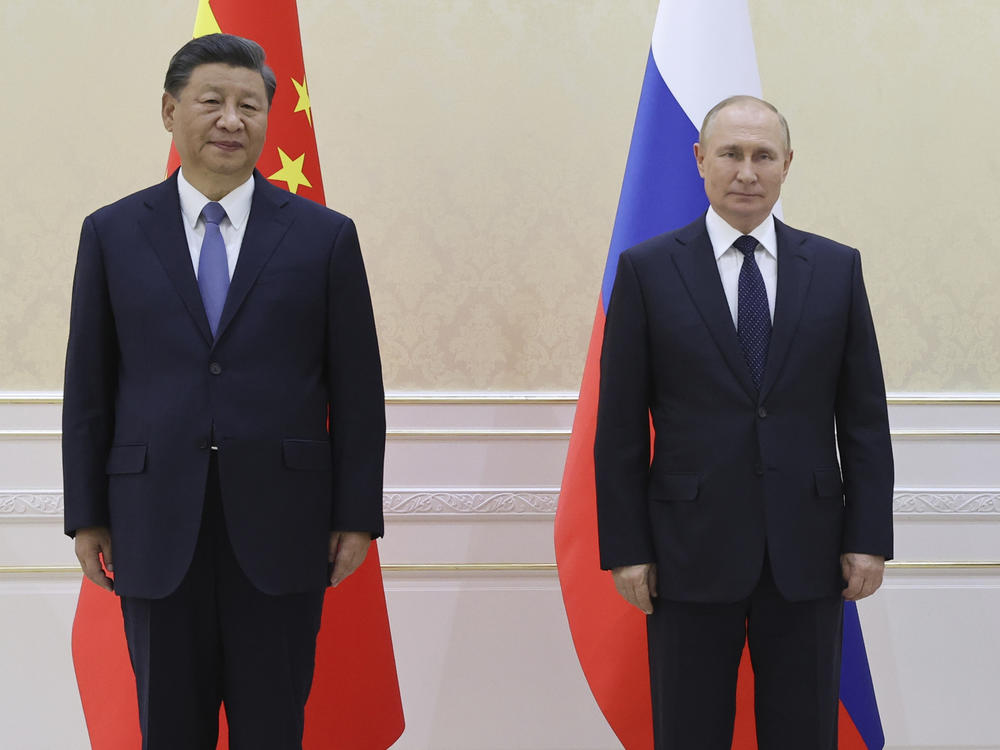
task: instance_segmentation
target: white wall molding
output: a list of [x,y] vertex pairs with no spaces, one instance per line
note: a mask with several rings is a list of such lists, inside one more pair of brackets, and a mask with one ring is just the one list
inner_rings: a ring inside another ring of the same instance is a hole
[[29,520],[46,519],[61,520],[63,512],[63,493],[59,490],[27,491],[12,491],[0,490],[0,521],[23,519]]
[[909,489],[895,491],[893,503],[893,511],[896,516],[924,516],[938,518],[943,516],[976,517],[986,516],[1000,519],[1000,490],[993,489],[989,490],[964,489],[960,490],[934,490]]
[[[550,516],[554,515],[558,503],[559,489],[476,488],[472,489],[423,489],[389,490],[383,494],[383,512],[388,517],[433,517]],[[892,501],[895,516],[939,518],[950,516],[1000,519],[1000,489],[921,489],[897,490]],[[63,512],[63,493],[59,490],[0,490],[0,522],[14,520],[60,520]]]
[[[537,391],[515,392],[480,391],[454,392],[438,391],[391,391],[386,393],[386,403],[391,404],[554,404],[576,403],[578,393],[569,391]],[[1000,392],[891,392],[886,395],[890,405],[991,405],[1000,406]],[[0,390],[0,404],[62,404],[62,391],[24,390]]]
[[[615,744],[581,675],[567,627],[554,561],[552,527],[576,404],[575,393],[390,393],[386,401],[388,437],[383,505],[389,533],[379,543],[396,656],[409,712],[428,717],[456,700],[484,708],[475,726],[503,726],[508,715],[527,716],[560,738],[543,747],[611,748]],[[989,639],[953,637],[963,623],[994,622],[1000,615],[1000,567],[996,567],[1000,509],[1000,393],[890,394],[889,410],[895,457],[895,556],[882,591],[859,606],[889,747],[977,748],[995,745],[995,717],[989,712],[1000,661],[1000,652]],[[67,740],[44,746],[84,747],[86,736],[69,655],[69,636],[80,578],[72,544],[61,534],[63,503],[59,432],[62,395],[57,392],[0,392],[0,633],[0,661],[11,674],[36,675],[67,730]],[[499,708],[488,701],[514,678],[531,689],[499,692],[516,697]],[[31,690],[16,679],[0,697],[14,704]],[[445,746],[411,739],[408,747]],[[31,713],[24,726],[38,725]]]
[[390,491],[383,495],[383,510],[386,516],[478,516],[514,515],[519,516],[551,516],[555,513],[559,492],[558,487],[545,490],[482,489],[461,491],[447,490],[424,490]]
[[[558,488],[540,489],[488,489],[478,488],[467,490],[413,489],[409,490],[390,490],[383,494],[383,512],[388,517],[508,516],[536,516],[551,517],[555,512],[559,493]],[[61,520],[63,512],[63,493],[59,490],[34,490],[30,491],[0,490],[0,522],[14,520]]]

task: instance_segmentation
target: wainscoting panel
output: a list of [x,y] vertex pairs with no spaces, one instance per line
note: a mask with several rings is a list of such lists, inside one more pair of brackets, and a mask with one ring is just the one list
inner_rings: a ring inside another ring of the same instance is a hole
[[[379,545],[407,724],[397,750],[611,750],[620,746],[599,713],[575,657],[553,565],[552,526],[576,399],[570,394],[392,394],[386,402],[389,428],[384,506],[388,533]],[[995,709],[1000,661],[1000,641],[993,635],[1000,618],[1000,563],[1000,525],[1000,396],[989,394],[900,394],[889,399],[897,470],[895,498],[897,564],[889,569],[883,591],[859,605],[889,750],[1000,750],[1000,728]],[[87,742],[69,655],[69,635],[79,582],[71,542],[61,535],[62,496],[59,457],[59,394],[55,393],[0,394],[0,660],[7,678],[0,682],[0,746],[28,750],[85,750]]]

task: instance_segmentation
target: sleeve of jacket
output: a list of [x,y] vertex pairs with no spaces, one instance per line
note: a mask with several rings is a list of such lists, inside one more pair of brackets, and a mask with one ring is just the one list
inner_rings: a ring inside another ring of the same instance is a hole
[[62,438],[65,532],[72,537],[79,528],[109,525],[105,464],[114,428],[114,404],[117,382],[118,344],[100,241],[91,216],[83,222],[72,293],[69,334],[65,367]]
[[329,276],[327,367],[330,402],[330,424],[333,478],[331,529],[343,531],[368,531],[374,538],[383,535],[382,489],[385,442],[385,406],[380,358],[370,294],[356,229],[352,221],[347,220],[338,233],[330,259]]
[[594,452],[600,558],[602,568],[607,569],[655,561],[648,516],[647,488],[650,462],[650,388],[647,322],[640,284],[628,255],[623,253],[618,262],[616,278],[608,306],[601,357],[599,398]]
[[893,556],[892,504],[894,472],[884,381],[873,321],[862,275],[860,254],[854,251],[850,313],[846,340],[838,382],[835,410],[838,442],[843,474],[846,515],[842,551],[879,555],[889,559]]

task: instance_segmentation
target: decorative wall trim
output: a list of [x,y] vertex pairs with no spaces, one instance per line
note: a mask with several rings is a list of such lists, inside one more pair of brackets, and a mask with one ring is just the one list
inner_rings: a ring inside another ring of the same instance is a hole
[[[553,574],[558,572],[557,563],[526,563],[492,562],[487,563],[386,563],[379,566],[384,573],[544,573]],[[959,561],[948,560],[942,561],[904,561],[892,560],[885,563],[887,570],[988,570],[1000,569],[1000,561],[994,560]],[[0,566],[0,575],[79,575],[83,571],[77,566],[35,565],[17,565],[15,566]]]
[[959,491],[937,490],[896,490],[893,501],[893,511],[895,515],[912,516],[931,516],[935,517],[955,515],[995,516],[1000,517],[1000,490],[967,490]]
[[498,428],[476,429],[431,429],[389,429],[385,432],[387,440],[404,439],[441,440],[445,439],[470,440],[534,439],[555,439],[564,440],[569,438],[572,430],[566,429],[506,429]]
[[[543,489],[481,489],[465,491],[411,490],[388,491],[383,496],[383,511],[386,516],[432,516],[436,517],[459,515],[489,516],[498,515],[531,516],[550,516],[555,513],[559,492],[557,488]],[[60,490],[0,491],[0,521],[16,519],[32,520],[61,518],[63,510],[63,494]]]
[[0,491],[0,521],[7,519],[30,519],[61,518],[63,511],[63,493],[58,490],[34,491]]
[[[417,404],[575,404],[578,398],[576,392],[465,392],[455,393],[430,391],[426,392],[391,392],[386,394],[386,404]],[[980,405],[1000,406],[1000,393],[978,392],[898,392],[887,394],[887,402],[891,405]],[[24,405],[29,404],[62,404],[62,391],[0,391],[0,404]]]
[[483,490],[459,492],[428,491],[424,490],[389,492],[383,495],[383,510],[387,516],[462,515],[551,515],[555,513],[559,492],[558,487],[546,490]]
[[[387,440],[413,439],[420,440],[442,440],[446,439],[471,440],[537,439],[568,439],[573,432],[569,429],[505,429],[499,428],[477,429],[432,429],[387,429],[386,434]],[[963,429],[937,428],[933,429],[898,429],[890,430],[890,437],[901,439],[967,439],[1000,437],[1000,428],[985,428]],[[0,429],[0,440],[29,440],[62,439],[61,429],[11,430]]]
[[[551,516],[556,512],[559,488],[538,489],[482,489],[453,491],[428,489],[390,490],[383,495],[383,512],[387,517],[510,516]],[[894,494],[893,511],[896,516],[938,518],[951,516],[1000,517],[1000,489],[943,490],[901,489]],[[31,490],[27,491],[0,491],[0,521],[22,519],[30,520],[62,518],[63,496],[61,490]]]

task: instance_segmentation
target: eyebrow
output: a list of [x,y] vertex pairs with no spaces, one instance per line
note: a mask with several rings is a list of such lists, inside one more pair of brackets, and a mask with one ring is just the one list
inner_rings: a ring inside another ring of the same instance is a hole
[[[743,146],[735,144],[723,144],[716,148],[716,153],[731,151],[743,152],[745,150]],[[750,150],[755,153],[767,153],[776,154],[778,153],[778,149],[766,146],[755,146]]]

